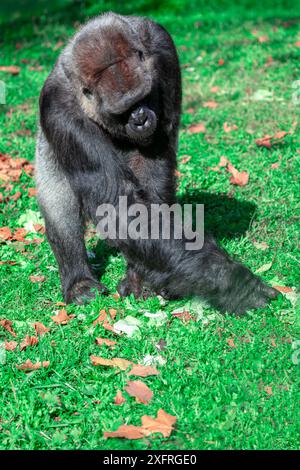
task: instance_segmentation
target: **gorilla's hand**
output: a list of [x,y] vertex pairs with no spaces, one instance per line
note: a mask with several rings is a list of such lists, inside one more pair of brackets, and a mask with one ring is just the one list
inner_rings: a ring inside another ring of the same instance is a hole
[[142,105],[135,109],[131,114],[128,122],[126,126],[126,130],[129,137],[139,139],[139,138],[143,139],[151,136],[154,132],[156,128],[157,124],[157,118],[155,112],[144,105]]

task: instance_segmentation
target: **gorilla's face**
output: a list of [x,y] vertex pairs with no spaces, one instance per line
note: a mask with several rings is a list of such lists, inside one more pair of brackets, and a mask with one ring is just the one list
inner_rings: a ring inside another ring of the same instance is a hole
[[124,138],[137,143],[147,144],[156,130],[158,118],[158,100],[153,58],[148,56],[144,46],[132,31],[124,31],[124,26],[114,29],[111,25],[97,31],[92,31],[78,40],[74,48],[77,68],[79,72],[80,102],[83,109],[88,116],[102,126],[115,137]]

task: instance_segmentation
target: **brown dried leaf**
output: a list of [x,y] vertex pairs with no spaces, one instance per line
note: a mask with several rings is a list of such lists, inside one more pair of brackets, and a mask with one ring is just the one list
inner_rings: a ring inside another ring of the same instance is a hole
[[151,399],[153,395],[153,393],[148,386],[141,381],[142,380],[139,380],[135,381],[128,381],[125,390],[129,395],[135,397],[137,402],[145,404],[148,404]]
[[204,124],[203,123],[199,123],[197,124],[191,125],[188,129],[189,132],[193,134],[204,133],[206,132],[206,128]]
[[157,414],[157,417],[155,418],[145,415],[142,418],[142,427],[147,435],[155,433],[161,433],[165,438],[170,436],[171,433],[178,418],[167,413],[162,409],[160,409]]
[[177,420],[177,418],[171,415],[167,414],[164,410],[160,409],[157,414],[156,419],[146,415],[142,416],[142,426],[125,425],[121,425],[116,431],[112,432],[105,432],[104,435],[105,438],[124,438],[132,440],[135,439],[139,439],[152,434],[157,433],[162,434],[165,438],[170,436],[171,433]]
[[9,73],[13,75],[18,75],[21,69],[20,67],[12,65],[13,66],[0,66],[0,72],[4,72]]
[[122,405],[125,401],[126,403],[126,399],[123,396],[121,391],[119,390],[118,390],[116,395],[114,399],[114,404],[117,405]]
[[129,375],[133,375],[142,377],[146,377],[159,374],[159,371],[154,367],[150,366],[146,366],[139,364],[134,364],[132,368],[129,373]]
[[98,337],[96,339],[96,344],[100,346],[105,345],[111,348],[113,348],[116,343],[118,342],[110,340],[106,338],[102,338]]
[[293,289],[290,287],[285,286],[281,286],[277,285],[279,286],[274,286],[274,290],[275,289],[282,293],[286,293],[293,292]]
[[249,175],[248,173],[244,171],[240,172],[229,162],[227,166],[227,170],[231,173],[232,176],[230,178],[230,183],[234,185],[243,186],[247,185],[247,184],[249,180]]
[[234,339],[232,338],[230,338],[226,340],[228,345],[232,348],[236,348],[236,346],[234,342]]
[[230,133],[229,132],[237,130],[238,128],[235,124],[231,126],[229,126],[227,122],[224,122],[223,127],[223,128],[226,133]]
[[20,349],[21,351],[26,349],[28,346],[32,346],[38,344],[39,341],[37,337],[33,336],[26,335],[25,339],[21,342],[20,347]]
[[50,331],[50,328],[45,327],[42,322],[36,322],[32,324],[37,334],[41,336]]
[[90,358],[94,366],[100,366],[117,367],[122,370],[126,370],[130,367],[129,366],[133,364],[132,362],[125,359],[119,358],[107,359],[97,356],[91,355]]
[[30,275],[32,276],[29,276],[30,281],[33,283],[40,283],[44,282],[46,278],[44,277],[46,276],[36,276]]
[[6,319],[2,319],[1,321],[0,319],[0,325],[10,333],[13,337],[17,337],[17,336],[12,327],[12,321]]
[[1,227],[0,230],[0,239],[6,241],[6,240],[10,240],[12,237],[11,229],[10,228],[6,226],[7,227]]
[[50,361],[36,362],[38,363],[33,364],[30,359],[27,359],[24,364],[16,365],[16,367],[18,370],[31,371],[39,369],[42,367],[44,368],[49,366],[50,365]]
[[73,318],[76,316],[72,314],[70,315],[68,315],[65,309],[61,309],[58,314],[54,316],[51,316],[51,319],[57,324],[65,325],[66,324]]
[[13,341],[5,341],[5,350],[9,351],[9,350],[11,351],[15,350],[15,349],[18,345],[17,341],[11,340]]
[[212,100],[209,101],[203,103],[203,105],[204,108],[214,109],[218,107],[218,103],[216,101]]
[[283,131],[279,131],[272,136],[269,135],[265,135],[264,137],[256,139],[255,142],[257,145],[257,146],[261,147],[262,146],[267,148],[271,148],[271,146],[280,142],[281,142],[288,133],[289,132]]
[[137,426],[129,425],[121,425],[116,431],[110,432],[104,432],[104,438],[123,438],[132,440],[139,439],[144,437],[144,433],[142,428]]

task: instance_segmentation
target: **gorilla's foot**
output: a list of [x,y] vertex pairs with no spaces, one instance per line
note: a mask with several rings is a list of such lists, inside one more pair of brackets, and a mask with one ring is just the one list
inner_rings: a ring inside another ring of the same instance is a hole
[[231,275],[230,284],[226,291],[223,295],[219,295],[217,299],[213,302],[221,311],[230,313],[243,314],[252,309],[263,308],[272,300],[277,298],[279,294],[278,291],[267,285],[247,268],[241,264],[233,263],[233,267]]
[[107,294],[107,288],[102,284],[94,280],[90,279],[84,279],[79,281],[72,285],[72,287],[67,290],[64,297],[67,304],[74,303],[78,305],[82,305],[90,302],[95,298],[97,293],[103,294]]

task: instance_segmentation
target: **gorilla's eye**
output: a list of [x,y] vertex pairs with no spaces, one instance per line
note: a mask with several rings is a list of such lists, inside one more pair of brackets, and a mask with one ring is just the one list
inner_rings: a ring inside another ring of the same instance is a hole
[[137,50],[136,52],[140,60],[140,61],[144,61],[145,59],[144,54],[141,50]]
[[88,98],[91,98],[92,94],[92,92],[87,88],[83,88],[82,91],[84,95]]

